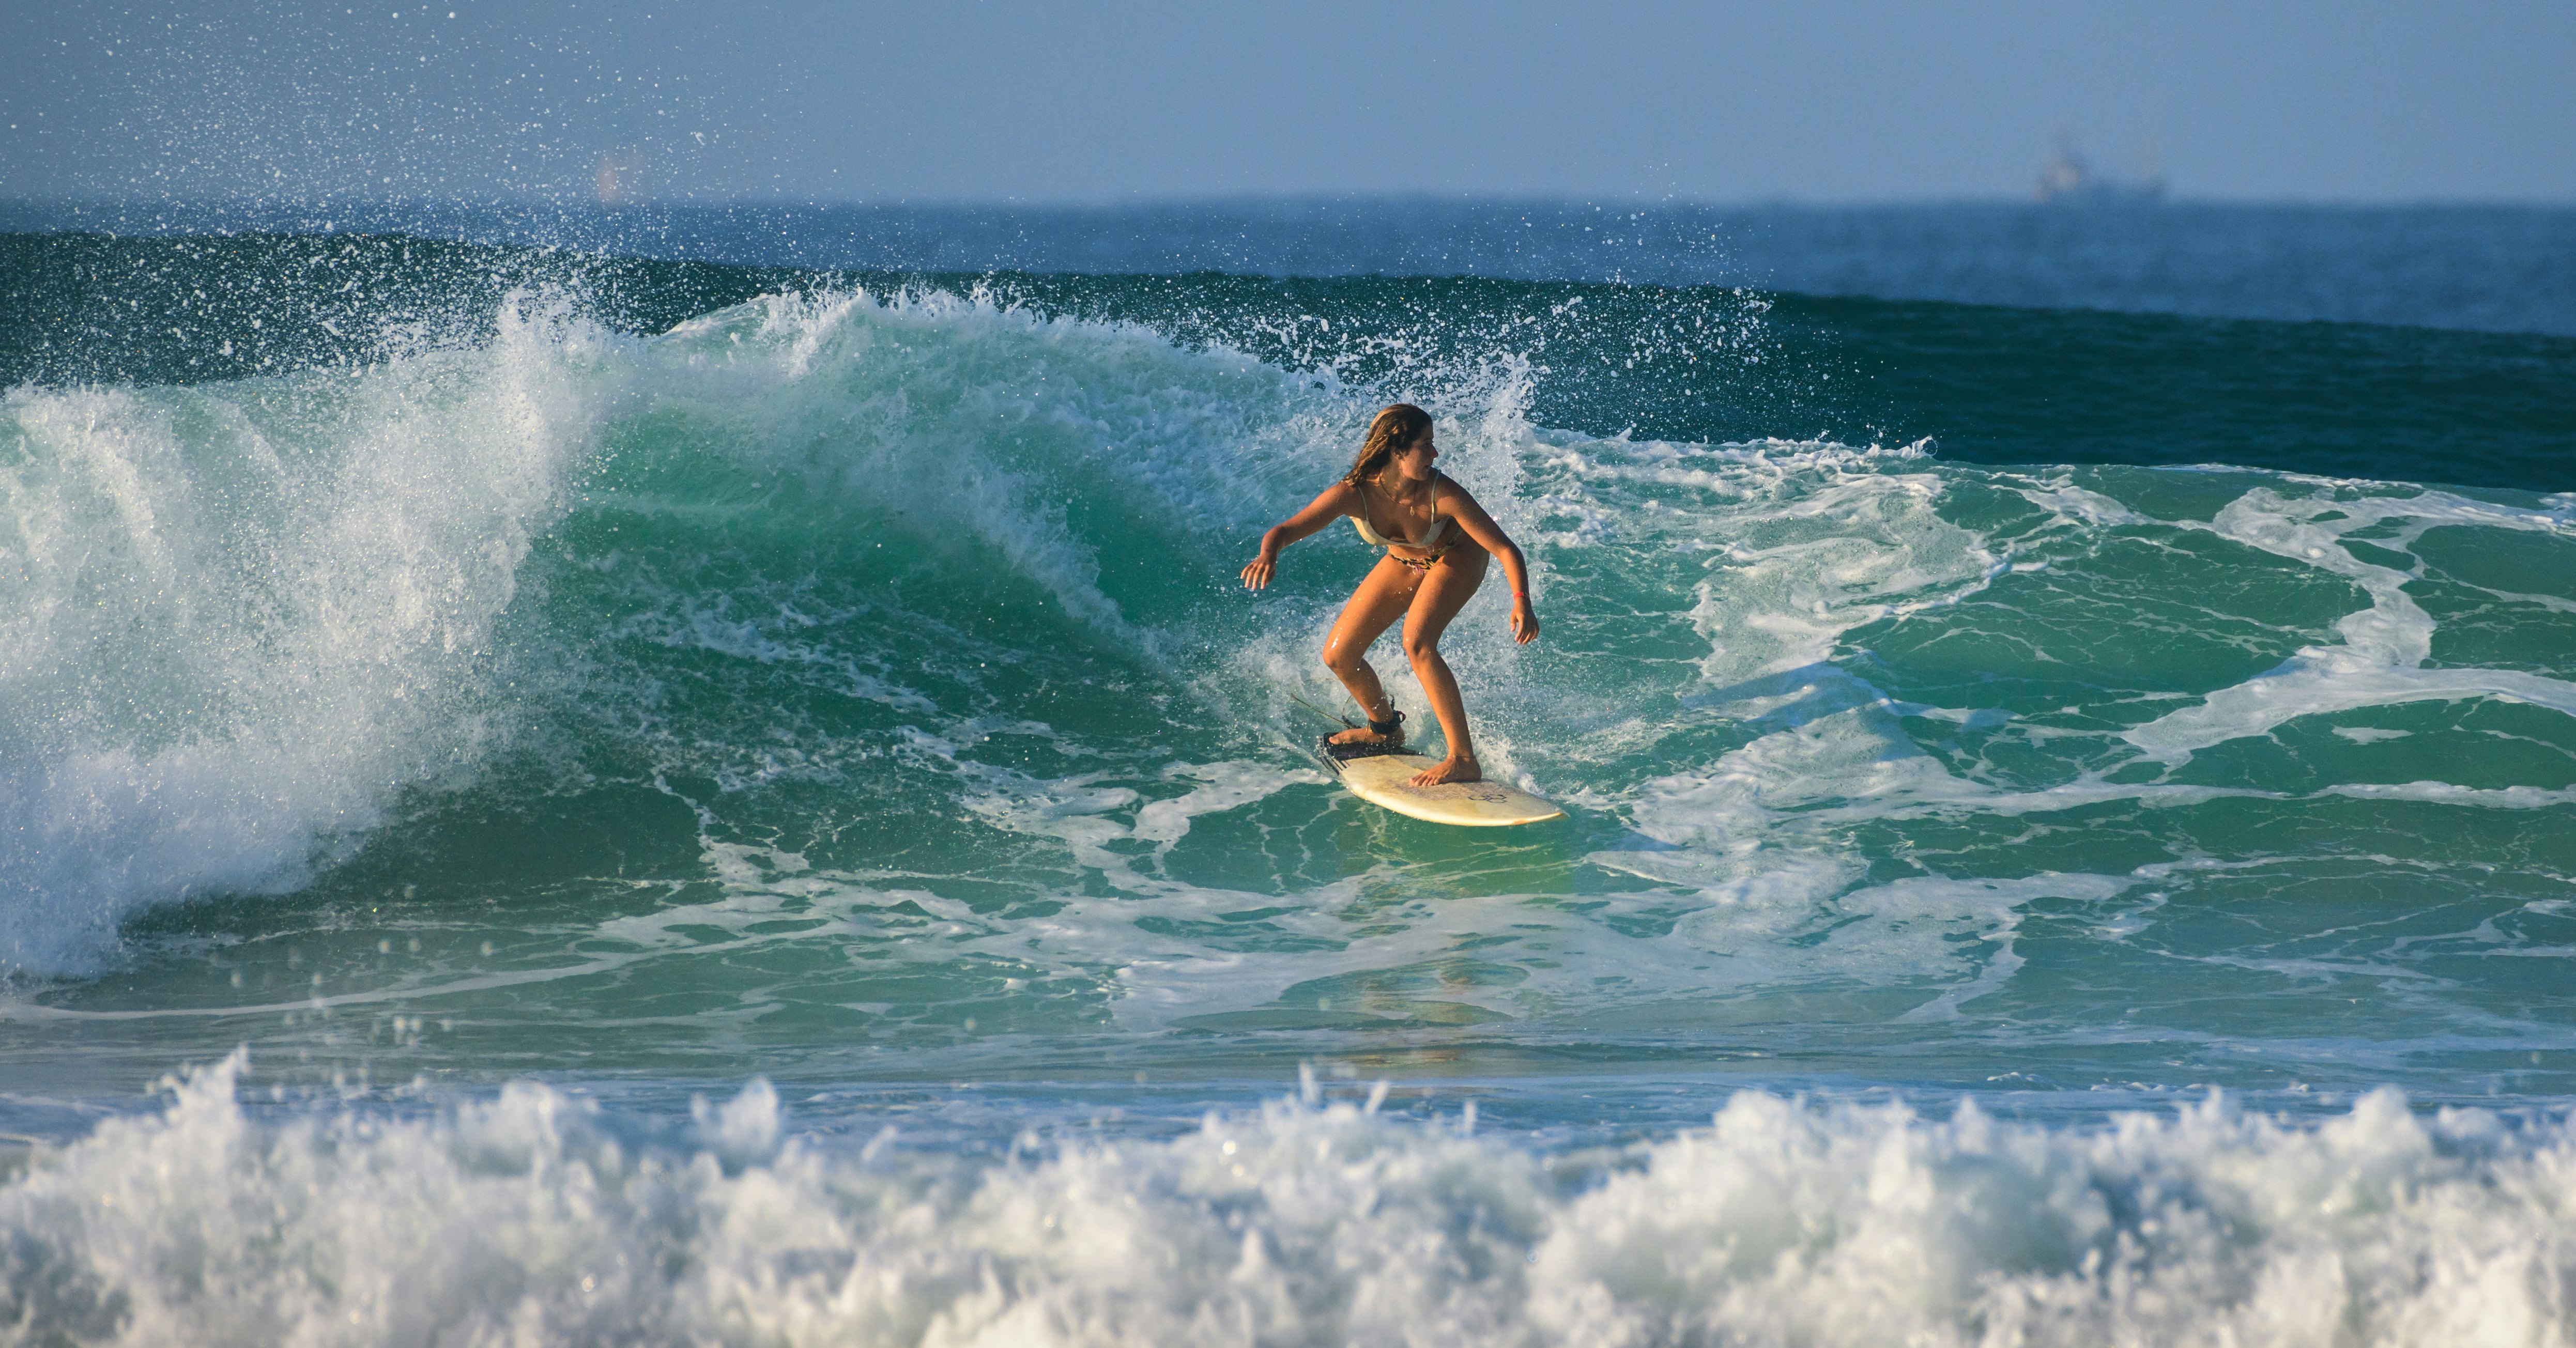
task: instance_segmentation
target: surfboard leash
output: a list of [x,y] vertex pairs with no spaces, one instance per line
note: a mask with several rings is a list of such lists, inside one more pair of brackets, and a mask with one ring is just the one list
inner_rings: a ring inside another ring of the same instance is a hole
[[1327,710],[1309,701],[1291,689],[1286,695],[1300,706],[1328,720],[1336,722],[1346,729],[1357,729],[1359,725],[1336,713]]

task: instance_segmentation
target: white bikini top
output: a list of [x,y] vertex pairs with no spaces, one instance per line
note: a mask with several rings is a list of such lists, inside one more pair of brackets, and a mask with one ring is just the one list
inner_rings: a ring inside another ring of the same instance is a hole
[[1451,522],[1448,517],[1436,517],[1427,536],[1418,541],[1406,539],[1389,539],[1380,535],[1368,520],[1367,509],[1366,487],[1361,487],[1361,512],[1352,517],[1355,527],[1365,543],[1371,546],[1391,548],[1397,547],[1428,549],[1437,546],[1446,533]]

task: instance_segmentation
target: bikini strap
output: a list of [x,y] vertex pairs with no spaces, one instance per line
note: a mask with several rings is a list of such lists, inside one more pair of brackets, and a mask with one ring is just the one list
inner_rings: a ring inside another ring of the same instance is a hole
[[[1447,521],[1437,512],[1437,492],[1439,483],[1447,476],[1436,469],[1432,487],[1432,522],[1428,538],[1422,542],[1414,542],[1408,530],[1400,530],[1401,538],[1387,539],[1370,523],[1367,533],[1378,536],[1380,546],[1427,549],[1436,544],[1445,531]],[[1364,484],[1362,488],[1361,506],[1364,521],[1368,510]],[[1379,490],[1394,504],[1397,500],[1381,486]]]

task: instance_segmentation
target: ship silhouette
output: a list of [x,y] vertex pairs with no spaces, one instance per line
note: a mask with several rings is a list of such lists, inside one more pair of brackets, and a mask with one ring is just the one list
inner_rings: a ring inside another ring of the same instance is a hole
[[2041,169],[2036,186],[2036,199],[2042,203],[2089,206],[2143,206],[2162,202],[2167,184],[2161,171],[2154,140],[2150,138],[2142,148],[2142,169],[2137,179],[2123,180],[2101,173],[2077,149],[2071,132],[2062,126],[2057,129],[2052,153]]

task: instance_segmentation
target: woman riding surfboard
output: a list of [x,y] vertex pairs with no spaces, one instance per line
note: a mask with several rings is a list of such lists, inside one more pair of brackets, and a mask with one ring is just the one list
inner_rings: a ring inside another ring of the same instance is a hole
[[1241,571],[1244,586],[1260,590],[1273,578],[1280,550],[1347,515],[1365,541],[1388,550],[1345,604],[1323,646],[1322,660],[1366,712],[1370,724],[1331,737],[1333,743],[1396,746],[1403,741],[1402,719],[1364,653],[1401,615],[1404,651],[1445,735],[1448,756],[1412,779],[1413,786],[1482,781],[1457,681],[1437,649],[1440,635],[1482,582],[1491,561],[1499,558],[1514,595],[1509,621],[1517,642],[1526,644],[1539,634],[1522,554],[1466,490],[1434,468],[1438,453],[1431,416],[1418,406],[1398,402],[1375,415],[1351,469],[1303,510],[1264,533],[1257,558]]

